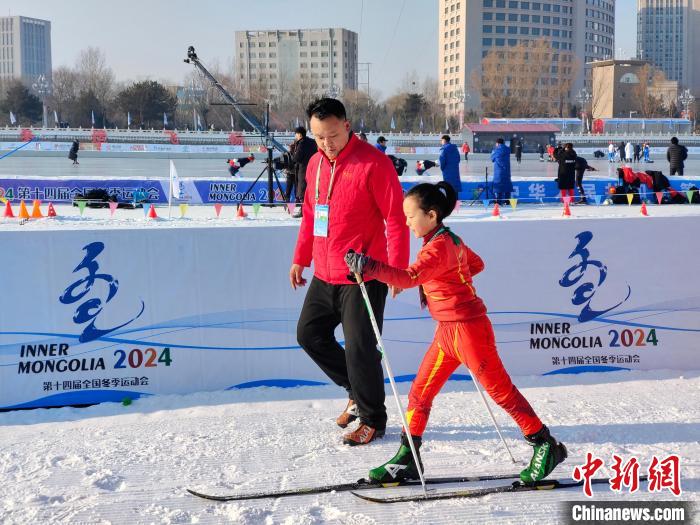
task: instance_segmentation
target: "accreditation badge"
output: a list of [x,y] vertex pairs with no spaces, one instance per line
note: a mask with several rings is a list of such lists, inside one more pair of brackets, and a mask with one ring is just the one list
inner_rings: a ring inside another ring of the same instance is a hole
[[329,205],[324,205],[316,204],[314,214],[314,236],[323,237],[328,237]]

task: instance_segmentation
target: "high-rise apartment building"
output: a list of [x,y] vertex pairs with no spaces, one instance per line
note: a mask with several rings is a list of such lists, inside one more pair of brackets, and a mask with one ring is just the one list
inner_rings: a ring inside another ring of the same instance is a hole
[[10,17],[0,17],[0,80],[20,79],[29,87],[42,74],[50,84],[52,71],[51,50],[51,21],[42,20],[20,16],[12,16]]
[[680,89],[690,89],[696,97],[700,97],[700,0],[638,0],[637,31],[638,35],[637,54],[639,59],[646,60],[663,71],[668,79],[677,81]]
[[307,93],[322,94],[340,93],[343,89],[357,89],[358,77],[358,33],[341,28],[319,29],[269,30],[259,31],[236,31],[235,36],[235,68],[237,81],[248,97],[255,91],[264,92],[271,97],[278,97],[284,92],[298,87]]
[[[542,40],[549,42],[552,52],[552,64],[548,78],[543,79],[542,86],[555,85],[565,76],[571,76],[571,84],[566,99],[573,103],[579,89],[585,85],[590,90],[590,67],[586,64],[595,60],[612,58],[614,51],[614,0],[548,0],[532,1],[510,0],[439,0],[439,54],[438,75],[441,98],[449,114],[454,114],[465,108],[479,108],[481,96],[472,79],[481,73],[482,60],[492,50],[507,52],[509,48]],[[567,54],[574,59],[560,63],[559,58]]]

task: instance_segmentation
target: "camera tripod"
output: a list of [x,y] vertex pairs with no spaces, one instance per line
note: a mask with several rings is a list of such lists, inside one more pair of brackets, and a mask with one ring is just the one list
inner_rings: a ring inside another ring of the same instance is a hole
[[277,188],[284,203],[289,204],[285,196],[285,195],[273,164],[272,149],[271,145],[266,144],[267,152],[266,166],[261,171],[245,193],[241,198],[238,204],[242,204],[254,190],[255,186],[264,174],[267,172],[268,194],[267,202],[264,206],[274,207],[274,190],[273,179],[277,184]]

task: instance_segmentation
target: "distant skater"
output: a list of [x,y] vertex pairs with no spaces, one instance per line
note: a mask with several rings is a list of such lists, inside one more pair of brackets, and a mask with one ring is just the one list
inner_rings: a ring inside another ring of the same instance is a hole
[[69,159],[73,161],[73,165],[79,165],[78,158],[79,145],[79,141],[78,140],[74,140],[70,149],[68,156]]

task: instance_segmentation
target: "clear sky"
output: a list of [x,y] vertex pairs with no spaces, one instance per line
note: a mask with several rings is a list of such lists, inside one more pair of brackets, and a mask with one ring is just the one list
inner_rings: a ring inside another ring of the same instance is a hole
[[[147,77],[178,84],[191,68],[182,62],[188,45],[194,45],[201,59],[210,64],[217,61],[224,68],[233,55],[233,34],[235,30],[284,29],[311,27],[344,27],[359,33],[359,62],[371,62],[371,89],[380,91],[384,97],[392,95],[398,88],[405,75],[415,70],[421,77],[437,75],[437,0],[246,0],[126,0],[110,1],[74,0],[0,0],[0,15],[21,15],[51,20],[52,24],[52,58],[54,67],[74,64],[79,51],[88,46],[100,46],[119,80],[139,80]],[[616,56],[626,58],[634,55],[636,46],[636,0],[616,0]],[[583,4],[586,0],[574,0]]]

